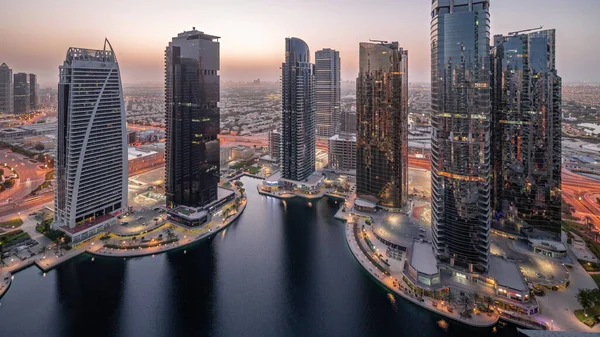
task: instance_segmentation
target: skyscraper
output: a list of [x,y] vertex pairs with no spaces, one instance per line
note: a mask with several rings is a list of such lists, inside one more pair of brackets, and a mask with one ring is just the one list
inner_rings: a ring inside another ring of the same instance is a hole
[[14,113],[19,114],[25,114],[30,112],[30,88],[28,78],[28,74],[24,73],[15,73],[14,76],[14,88],[13,92],[14,102]]
[[500,229],[519,233],[525,226],[534,230],[524,232],[534,237],[543,237],[560,240],[561,224],[561,79],[557,74],[555,63],[555,30],[545,30],[526,34],[514,34],[507,36],[495,35],[492,53],[492,93],[493,135],[492,139],[494,183],[492,203],[495,211],[494,225]]
[[315,53],[315,89],[316,111],[316,118],[317,136],[328,138],[340,132],[340,103],[341,95],[340,72],[340,59],[338,50],[326,49],[320,50]]
[[165,52],[165,88],[166,140],[166,193],[168,206],[182,206],[196,207],[203,206],[217,200],[217,187],[220,177],[220,145],[217,136],[220,131],[220,113],[218,105],[220,97],[220,78],[218,73],[220,61],[218,37],[206,34],[193,28],[193,30],[180,33],[169,42]]
[[74,243],[92,236],[102,229],[116,223],[115,213],[127,208],[127,153],[126,120],[119,66],[114,52],[109,42],[105,39],[104,48],[100,50],[69,48],[64,62],[60,69],[56,166],[55,209],[55,227],[65,232],[72,237]]
[[297,38],[286,38],[286,52],[285,61],[282,65],[282,114],[281,137],[281,154],[282,178],[297,181],[306,180],[315,170],[316,145],[315,132],[315,116],[316,112],[314,88],[315,83],[314,74],[314,65],[310,63],[310,53],[308,45],[302,40]]
[[4,63],[0,64],[0,113],[9,114],[13,114],[13,104],[14,100],[13,95],[13,75],[12,70]]
[[30,106],[30,110],[36,110],[37,108],[37,100],[38,102],[37,95],[37,76],[34,74],[29,74],[29,86]]
[[484,272],[489,268],[489,258],[491,210],[490,203],[491,184],[490,167],[490,127],[491,123],[489,59],[490,25],[489,0],[434,0],[432,4],[431,37],[431,50],[432,164],[432,221],[434,250],[439,262],[469,272]]
[[359,58],[359,73],[356,84],[357,110],[357,197],[368,199],[386,208],[400,208],[406,203],[408,192],[407,158],[408,148],[408,52],[398,46],[398,42],[390,43],[360,43]]
[[280,157],[281,147],[281,135],[279,131],[278,130],[268,131],[269,154],[273,160],[278,161],[279,161]]

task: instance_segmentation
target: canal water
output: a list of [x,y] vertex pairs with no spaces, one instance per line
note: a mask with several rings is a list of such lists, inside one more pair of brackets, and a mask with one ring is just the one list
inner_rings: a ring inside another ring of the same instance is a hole
[[364,271],[354,258],[345,241],[343,224],[333,218],[338,206],[335,201],[325,198],[319,201],[293,200],[283,201],[259,195],[255,190],[259,180],[243,178],[248,197],[248,206],[238,221],[212,239],[180,251],[128,260],[82,256],[72,260],[45,274],[33,266],[16,274],[12,286],[0,301],[0,336],[34,337],[105,336],[178,336],[475,336],[516,336],[516,328],[507,326],[493,333],[491,329],[472,329],[451,321],[446,332],[436,324],[442,318],[400,298],[395,298]]

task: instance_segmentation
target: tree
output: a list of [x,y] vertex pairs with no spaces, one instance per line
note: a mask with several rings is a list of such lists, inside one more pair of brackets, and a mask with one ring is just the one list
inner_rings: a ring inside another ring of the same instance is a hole
[[234,182],[235,186],[240,187],[240,188],[244,186],[243,182],[242,182],[239,180],[238,180]]
[[45,147],[44,146],[43,144],[38,142],[38,143],[35,144],[34,149],[39,151],[43,151]]
[[576,295],[577,300],[579,304],[583,307],[585,315],[586,314],[587,316],[587,309],[591,308],[593,306],[594,302],[594,296],[591,290],[587,289],[579,289]]
[[450,291],[449,291],[445,294],[444,299],[445,297],[445,301],[447,301],[449,306],[451,305],[454,306],[456,301],[456,296]]
[[488,295],[489,296],[485,296],[483,299],[487,307],[488,312],[490,309],[491,304],[493,304],[493,300],[492,297]]
[[462,295],[458,300],[460,306],[461,306],[463,314],[468,312],[470,310],[473,303],[473,301],[470,295]]

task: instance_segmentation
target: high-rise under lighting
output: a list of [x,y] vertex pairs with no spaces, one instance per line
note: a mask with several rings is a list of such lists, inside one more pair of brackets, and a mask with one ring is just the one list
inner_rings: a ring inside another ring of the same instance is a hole
[[71,48],[67,51],[66,59],[60,69],[56,166],[55,209],[55,227],[67,233],[75,243],[95,235],[101,230],[116,223],[115,213],[127,208],[127,154],[126,121],[119,67],[115,53],[106,39],[104,49],[98,50]]
[[340,131],[340,105],[341,95],[340,72],[340,57],[338,51],[327,48],[315,52],[315,90],[316,112],[316,125],[318,137],[330,137],[336,134]]
[[561,81],[555,66],[555,30],[545,30],[525,34],[499,35],[494,37],[494,47],[492,51],[492,71],[493,157],[494,179],[492,203],[495,212],[493,225],[499,229],[536,238],[548,238],[560,241],[561,229]]
[[171,207],[180,205],[192,207],[204,206],[216,200],[220,175],[220,145],[217,136],[220,130],[220,112],[218,104],[220,97],[220,86],[219,69],[220,61],[218,37],[206,34],[195,29],[180,33],[169,42],[165,52],[165,102],[166,136],[166,187],[167,205]]
[[314,65],[310,63],[310,53],[308,45],[302,40],[297,38],[285,38],[286,46],[285,61],[282,65],[282,111],[281,134],[281,156],[282,178],[297,181],[307,179],[315,170],[316,147],[315,130],[315,117],[316,111],[314,89],[315,91]]
[[489,0],[434,0],[432,4],[431,37],[431,65],[432,179],[432,214],[433,244],[439,263],[471,272],[484,272],[489,268],[489,258],[491,210],[490,203],[491,183],[490,160],[490,128],[491,124],[489,55],[490,29]]
[[408,193],[408,52],[398,46],[398,42],[390,43],[360,43],[359,60],[359,73],[356,84],[357,110],[357,193],[358,197],[368,199],[383,207],[399,209],[407,202]]

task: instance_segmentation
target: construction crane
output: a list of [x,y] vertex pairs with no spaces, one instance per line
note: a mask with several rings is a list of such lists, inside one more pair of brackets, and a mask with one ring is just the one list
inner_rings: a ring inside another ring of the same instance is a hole
[[522,30],[511,32],[508,33],[509,36],[513,35],[517,35],[517,34],[531,31],[538,30],[542,29],[543,27],[544,26],[539,26],[541,27],[527,29],[523,30]]
[[389,42],[385,40],[383,40],[369,39],[370,42],[373,42],[382,44],[386,44]]

